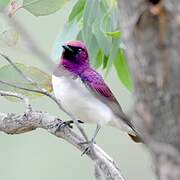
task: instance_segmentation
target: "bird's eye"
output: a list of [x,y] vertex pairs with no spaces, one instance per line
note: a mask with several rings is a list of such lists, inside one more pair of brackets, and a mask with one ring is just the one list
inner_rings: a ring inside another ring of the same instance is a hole
[[82,52],[82,49],[80,47],[78,50],[78,53]]

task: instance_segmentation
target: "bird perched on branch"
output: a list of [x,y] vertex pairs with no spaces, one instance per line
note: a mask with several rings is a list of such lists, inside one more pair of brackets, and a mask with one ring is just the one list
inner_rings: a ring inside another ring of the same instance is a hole
[[89,63],[89,58],[87,49],[84,43],[80,41],[71,41],[62,46],[64,50],[63,50],[61,58],[59,63],[52,76],[52,82],[54,93],[56,98],[60,100],[64,108],[74,116],[75,118],[84,122],[92,123],[96,123],[97,127],[94,135],[92,139],[93,142],[99,130],[102,125],[107,124],[115,127],[127,132],[130,136],[135,142],[139,142],[140,140],[132,124],[123,112],[120,105],[113,94],[109,88],[106,84],[101,75],[92,68]]

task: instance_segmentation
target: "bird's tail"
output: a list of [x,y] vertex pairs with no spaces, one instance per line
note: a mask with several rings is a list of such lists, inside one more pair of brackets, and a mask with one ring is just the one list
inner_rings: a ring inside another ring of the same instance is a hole
[[128,134],[131,139],[135,142],[137,143],[141,143],[142,142],[141,138],[137,135],[134,135]]
[[127,126],[129,126],[128,130],[130,127],[131,131],[130,134],[128,131],[128,134],[133,141],[137,143],[143,142],[142,141],[142,140],[139,135],[131,121],[130,121],[126,115],[122,112],[121,114],[121,118],[126,125],[127,123]]

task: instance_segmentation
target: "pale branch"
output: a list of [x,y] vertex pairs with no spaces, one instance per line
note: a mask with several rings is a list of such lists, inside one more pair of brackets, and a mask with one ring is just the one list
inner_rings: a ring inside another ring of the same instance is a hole
[[[61,110],[67,114],[74,122],[82,135],[85,139],[87,141],[89,141],[87,136],[84,130],[78,122],[76,118],[69,112],[65,109],[63,107],[61,104],[60,100],[56,99],[54,95],[51,94],[46,90],[40,87],[37,82],[36,82],[28,76],[16,66],[16,65],[8,56],[3,54],[3,53],[0,52],[0,56],[1,56],[7,61],[26,81],[31,83],[39,90],[31,90],[29,91],[36,92],[37,92],[45,95],[52,99],[58,106],[60,109]],[[22,90],[27,90],[28,92],[28,89],[27,88],[19,87],[16,85],[14,85],[12,84],[15,88],[18,88]],[[1,83],[3,83],[7,85],[11,86],[11,85],[11,83],[1,81]]]
[[8,86],[22,90],[36,93],[43,94],[45,94],[41,92],[43,91],[33,89],[25,88],[21,86],[17,85],[14,84],[6,81],[0,80],[0,83],[5,85]]
[[[2,131],[8,134],[18,134],[33,130],[37,128],[43,128],[47,130],[53,134],[59,137],[61,137],[65,139],[79,149],[83,151],[85,150],[86,146],[79,142],[83,142],[83,139],[82,139],[76,134],[67,127],[65,127],[65,125],[63,121],[57,118],[49,116],[48,114],[43,112],[33,111],[30,102],[29,104],[29,99],[25,96],[19,93],[17,93],[6,91],[0,90],[0,96],[9,96],[21,99],[25,104],[26,106],[26,110],[24,114],[22,115],[18,115],[11,113],[8,114],[0,113],[0,131]],[[111,168],[114,172],[113,174],[109,173],[108,169],[109,169],[107,165],[105,171],[104,166],[105,161],[101,159],[106,157],[109,162],[110,160],[113,164],[113,160],[102,151],[98,146],[94,145],[93,149],[87,154],[90,158],[94,160],[97,173],[97,167],[100,175],[100,165],[102,166],[101,170],[104,174],[105,178],[112,179],[113,179],[114,174],[116,177],[115,170],[119,171],[118,170],[117,165],[116,167],[114,162],[115,167],[111,167]],[[74,137],[70,137],[69,134],[67,134],[61,135],[61,131],[65,128],[69,130],[67,131]],[[97,153],[101,153],[103,156],[100,158],[95,158],[97,157],[95,149],[100,149]],[[43,116],[46,115],[45,117]]]
[[96,164],[95,167],[94,171],[96,180],[103,180],[101,171],[100,171],[98,166]]
[[13,62],[9,57],[4,54],[0,52],[0,56],[2,56],[15,70],[21,75],[23,79],[31,83],[40,90],[42,90],[42,88],[38,85],[39,84],[34,81],[19,69],[15,64],[14,62],[13,64]]
[[0,96],[9,96],[21,99],[25,104],[26,105],[26,109],[27,111],[31,111],[32,109],[31,105],[28,98],[25,96],[24,96],[21,94],[13,92],[6,91],[0,90]]
[[45,91],[33,89],[27,88],[25,88],[21,86],[11,83],[6,81],[0,80],[0,83],[5,85],[8,86],[22,90],[36,93],[42,94],[47,96],[52,99],[52,100],[56,102],[56,103],[60,109],[62,108],[62,111],[66,113],[69,113],[65,111],[61,106],[60,102],[55,98],[55,96]]
[[[81,151],[85,151],[86,145],[82,144],[83,140],[83,139],[69,128],[66,126],[64,126],[63,121],[50,115],[49,114],[44,112],[36,111],[31,110],[31,111],[26,112],[23,114],[18,114],[10,113],[6,114],[4,113],[0,113],[0,131],[2,131],[8,134],[18,134],[30,131],[39,128],[45,129],[52,134],[67,141],[68,142],[73,145]],[[125,180],[122,176],[119,169],[114,161],[99,147],[95,144],[93,149],[89,151],[86,155],[90,158],[101,171],[106,180]]]
[[[22,90],[36,93],[42,94],[47,96],[51,98],[58,106],[61,110],[67,114],[71,117],[72,117],[70,114],[69,115],[67,111],[66,113],[66,111],[61,105],[57,99],[52,94],[44,92],[44,91],[32,89],[25,88],[18,85],[12,84],[8,82],[0,80],[0,84],[1,83],[8,86]],[[84,140],[88,140],[86,134],[84,134],[84,138],[86,135],[86,139]],[[77,121],[78,125],[79,126],[80,126],[79,128],[81,128],[81,126],[79,124]],[[82,131],[84,132],[83,128]],[[73,118],[72,119],[73,121]]]

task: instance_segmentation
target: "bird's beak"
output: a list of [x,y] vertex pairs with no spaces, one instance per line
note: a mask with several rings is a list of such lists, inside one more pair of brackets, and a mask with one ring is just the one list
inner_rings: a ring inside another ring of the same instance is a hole
[[68,51],[73,52],[73,50],[70,46],[66,45],[62,45],[63,49]]

